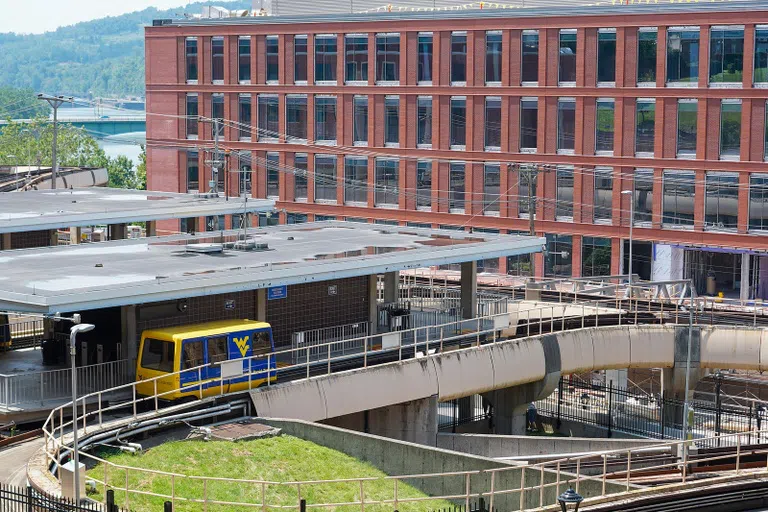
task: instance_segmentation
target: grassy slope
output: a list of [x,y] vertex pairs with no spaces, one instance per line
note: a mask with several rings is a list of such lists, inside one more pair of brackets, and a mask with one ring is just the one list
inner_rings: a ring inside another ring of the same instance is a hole
[[[386,475],[374,467],[337,451],[298,438],[285,436],[235,443],[219,441],[184,441],[168,443],[152,449],[139,456],[112,454],[108,459],[115,464],[193,475],[281,482],[319,480],[348,479],[363,477],[385,477]],[[301,486],[301,494],[309,504],[349,502],[359,500],[360,490],[359,482]],[[225,481],[210,483],[207,488],[208,498],[221,501],[261,503],[261,486],[257,484],[244,485]],[[171,478],[163,475],[132,474],[129,470],[129,484],[133,489],[171,495]],[[267,503],[274,505],[297,505],[297,487],[283,485],[267,486]],[[365,499],[392,499],[394,482],[390,480],[377,480],[364,483]],[[163,498],[131,494],[130,509],[137,512],[162,510]],[[176,495],[203,498],[203,482],[192,480],[175,480]],[[430,500],[408,504],[399,504],[399,511],[422,511],[433,510],[449,506],[445,501]],[[119,486],[125,487],[125,470],[108,469],[108,480]],[[398,487],[398,497],[424,497],[423,493],[401,483]],[[202,510],[202,504],[177,502],[175,510],[181,512]],[[361,509],[359,505],[314,509],[341,512]],[[104,480],[104,466],[98,466],[88,472],[89,476]],[[365,506],[366,511],[392,512],[392,505],[382,506]],[[208,509],[219,512],[240,510],[234,506],[220,505]],[[116,498],[121,506],[125,506],[125,492],[116,491]],[[103,502],[103,488],[99,484],[99,493],[90,497]]]

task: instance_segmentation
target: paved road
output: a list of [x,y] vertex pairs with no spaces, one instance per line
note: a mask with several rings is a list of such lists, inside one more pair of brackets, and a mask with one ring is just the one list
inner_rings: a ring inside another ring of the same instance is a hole
[[27,442],[0,450],[0,482],[10,485],[17,486],[25,486],[27,481],[26,474],[27,460],[42,446],[44,442],[42,438],[38,438]]

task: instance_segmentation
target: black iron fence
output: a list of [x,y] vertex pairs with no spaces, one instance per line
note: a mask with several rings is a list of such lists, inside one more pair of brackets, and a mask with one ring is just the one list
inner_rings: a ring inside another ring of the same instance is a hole
[[477,501],[471,501],[468,506],[465,502],[465,504],[459,504],[453,505],[447,508],[433,509],[429,512],[498,512],[498,510],[495,506],[492,511],[486,503],[484,498],[481,498]]
[[458,426],[481,420],[488,420],[490,428],[492,425],[493,408],[490,402],[480,395],[473,395],[471,396],[445,402],[438,403],[438,430],[443,431],[455,432]]
[[[558,424],[565,419],[604,428],[608,436],[620,432],[658,439],[683,439],[684,401],[657,394],[648,394],[615,387],[611,384],[605,385],[561,378],[557,390],[547,398],[536,402],[538,415],[548,417]],[[718,394],[715,402],[693,400],[689,402],[688,425],[689,435],[698,440],[696,444],[703,448],[715,447],[735,443],[735,438],[726,440],[715,439],[701,440],[705,438],[742,432],[748,434],[741,442],[752,444],[768,441],[760,438],[755,432],[767,427],[765,405],[752,402],[745,406],[723,405]]]
[[0,512],[25,512],[34,511],[57,512],[122,512],[114,503],[114,493],[109,491],[107,504],[92,502],[83,502],[79,504],[70,499],[50,496],[36,491],[31,487],[15,487],[0,483]]

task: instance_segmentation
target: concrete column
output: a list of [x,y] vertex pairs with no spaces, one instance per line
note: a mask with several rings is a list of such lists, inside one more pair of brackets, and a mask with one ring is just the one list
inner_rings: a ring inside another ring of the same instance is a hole
[[124,222],[120,224],[115,224],[109,225],[109,240],[122,240],[127,238],[127,226]]
[[11,239],[11,234],[9,233],[3,233],[0,237],[0,250],[8,250],[12,248]]
[[262,288],[256,291],[256,321],[266,322],[266,310],[267,290]]
[[750,288],[749,271],[751,262],[751,258],[749,253],[743,253],[741,259],[740,295],[740,298],[742,301],[746,301],[750,299]]
[[547,376],[539,381],[519,386],[493,391],[482,395],[494,406],[494,414],[495,434],[506,435],[526,435],[526,413],[529,405],[533,402],[547,397],[557,388],[560,377],[560,368],[559,353],[555,357],[552,349],[555,342],[553,337],[550,341],[545,341],[545,351],[548,355],[546,360]]
[[476,317],[477,307],[477,261],[465,262],[461,264],[461,300],[462,318],[469,319]]
[[628,389],[628,369],[614,369],[612,370],[605,370],[605,376],[606,385],[607,387],[611,382],[614,388]]
[[157,236],[157,222],[155,221],[147,221],[146,224],[146,236],[148,237],[152,237]]
[[80,244],[82,235],[82,227],[70,227],[69,232],[70,230],[70,245],[75,245]]
[[653,253],[652,271],[651,280],[656,281],[681,280],[684,274],[684,267],[685,253],[684,249],[663,244],[656,244]]
[[[688,326],[678,326],[675,331],[674,364],[673,368],[662,370],[662,393],[667,398],[673,398],[681,401],[685,401],[685,384],[688,349],[688,342],[689,330]],[[700,367],[700,357],[701,335],[700,328],[694,326],[691,344],[691,365],[688,392],[688,400],[692,399],[695,387],[705,373]],[[683,407],[667,407],[664,412],[666,425],[682,425],[683,413]]]
[[368,289],[369,311],[369,334],[373,335],[377,333],[378,323],[378,312],[377,303],[378,291],[377,287],[378,277],[376,274],[368,276]]
[[123,359],[136,360],[138,351],[139,337],[137,322],[137,309],[135,305],[121,306],[121,330],[122,334],[121,341],[121,355]]
[[399,271],[392,272],[384,273],[384,302],[387,303],[397,302],[399,295]]
[[49,245],[52,246],[58,246],[58,230],[54,229],[50,231],[50,241]]

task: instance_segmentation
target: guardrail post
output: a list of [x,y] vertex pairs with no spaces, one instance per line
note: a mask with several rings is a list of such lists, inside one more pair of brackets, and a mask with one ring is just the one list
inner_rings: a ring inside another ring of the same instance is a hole
[[306,499],[301,499],[299,503],[299,508],[300,512],[306,512],[307,508]]
[[44,405],[44,372],[40,372],[40,400],[41,406]]
[[608,428],[607,437],[610,438],[612,437],[612,417],[613,395],[613,384],[612,379],[609,383],[609,388],[608,413]]
[[521,484],[520,488],[519,507],[521,511],[525,510],[525,469],[524,465],[521,469]]
[[116,511],[116,507],[114,495],[114,490],[110,489],[106,491],[106,512],[114,512]]
[[164,504],[164,509],[163,507],[164,512],[173,512],[173,506],[171,502],[169,501],[165,501]]
[[740,465],[741,445],[741,433],[737,433],[737,440],[736,461],[736,472],[738,473],[740,469]]

